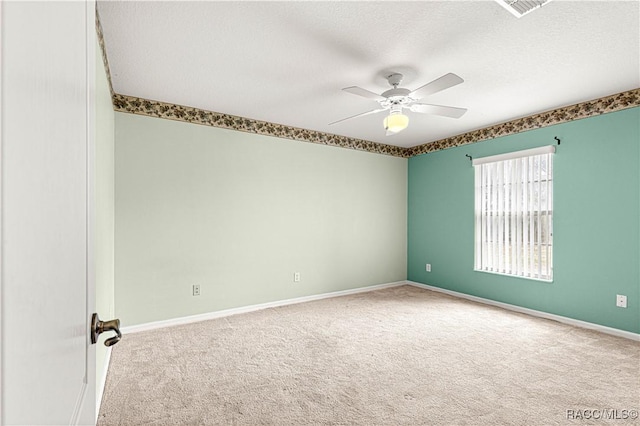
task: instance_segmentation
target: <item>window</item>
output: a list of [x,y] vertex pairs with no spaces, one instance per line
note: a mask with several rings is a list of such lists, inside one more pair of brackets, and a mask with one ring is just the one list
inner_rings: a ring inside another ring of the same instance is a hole
[[552,239],[553,232],[553,155],[556,146],[547,146],[539,148],[472,160],[475,171],[475,270],[548,281],[552,281],[553,261]]

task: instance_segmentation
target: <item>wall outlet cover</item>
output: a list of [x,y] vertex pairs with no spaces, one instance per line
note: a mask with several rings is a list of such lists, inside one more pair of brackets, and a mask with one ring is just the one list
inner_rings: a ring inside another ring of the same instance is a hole
[[625,295],[617,295],[616,298],[616,305],[617,307],[626,308],[627,306],[627,296]]

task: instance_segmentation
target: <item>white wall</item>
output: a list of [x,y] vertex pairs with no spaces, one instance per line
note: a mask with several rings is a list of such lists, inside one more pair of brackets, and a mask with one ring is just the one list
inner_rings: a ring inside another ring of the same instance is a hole
[[[123,113],[116,113],[116,304],[116,314],[126,326],[266,302],[403,280],[406,276],[407,160],[388,156]],[[201,296],[192,296],[192,284],[201,285]],[[293,272],[301,272],[301,282],[293,283]]]
[[[96,165],[95,194],[96,212],[95,235],[96,311],[102,320],[109,320],[115,317],[114,298],[114,228],[115,221],[114,188],[115,181],[114,174],[114,146],[115,118],[108,81],[99,46],[96,40],[96,138]],[[114,333],[106,333],[99,338],[96,348],[96,356],[97,396],[101,396],[103,382],[106,372],[105,365],[107,350],[103,343],[105,339],[111,337]]]

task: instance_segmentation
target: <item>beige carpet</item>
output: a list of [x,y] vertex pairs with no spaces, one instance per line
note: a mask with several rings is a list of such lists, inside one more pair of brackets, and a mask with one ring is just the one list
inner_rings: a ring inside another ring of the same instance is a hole
[[114,347],[98,425],[210,425],[466,425],[639,424],[632,410],[640,409],[640,343],[475,303],[408,286],[389,289],[270,309],[204,322],[127,335]]

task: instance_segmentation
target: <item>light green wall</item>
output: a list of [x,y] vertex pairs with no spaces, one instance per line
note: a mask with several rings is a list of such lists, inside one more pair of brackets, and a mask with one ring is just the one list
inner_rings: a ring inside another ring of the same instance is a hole
[[[114,202],[114,116],[114,112],[108,83],[99,45],[96,41],[96,169],[95,191],[96,215],[95,232],[96,310],[103,321],[115,318],[114,299],[114,218],[115,211]],[[100,395],[102,380],[105,374],[104,367],[106,353],[107,349],[103,344],[104,339],[110,337],[111,333],[101,336],[96,348],[96,356],[97,394]]]
[[[408,239],[408,279],[472,295],[637,333],[640,327],[640,107],[621,111],[414,157],[409,160]],[[558,136],[562,141],[554,158],[554,282],[546,283],[473,271],[474,241],[474,170],[465,154],[479,157],[556,143],[553,136]],[[628,309],[615,307],[616,294],[628,295]],[[425,263],[432,263],[432,273],[425,272]]]
[[[304,296],[349,289],[406,279],[407,163],[406,159],[136,115],[116,112],[116,314],[125,326]],[[201,296],[192,296],[192,284],[201,285]],[[301,282],[293,283],[293,272],[301,272]]]

